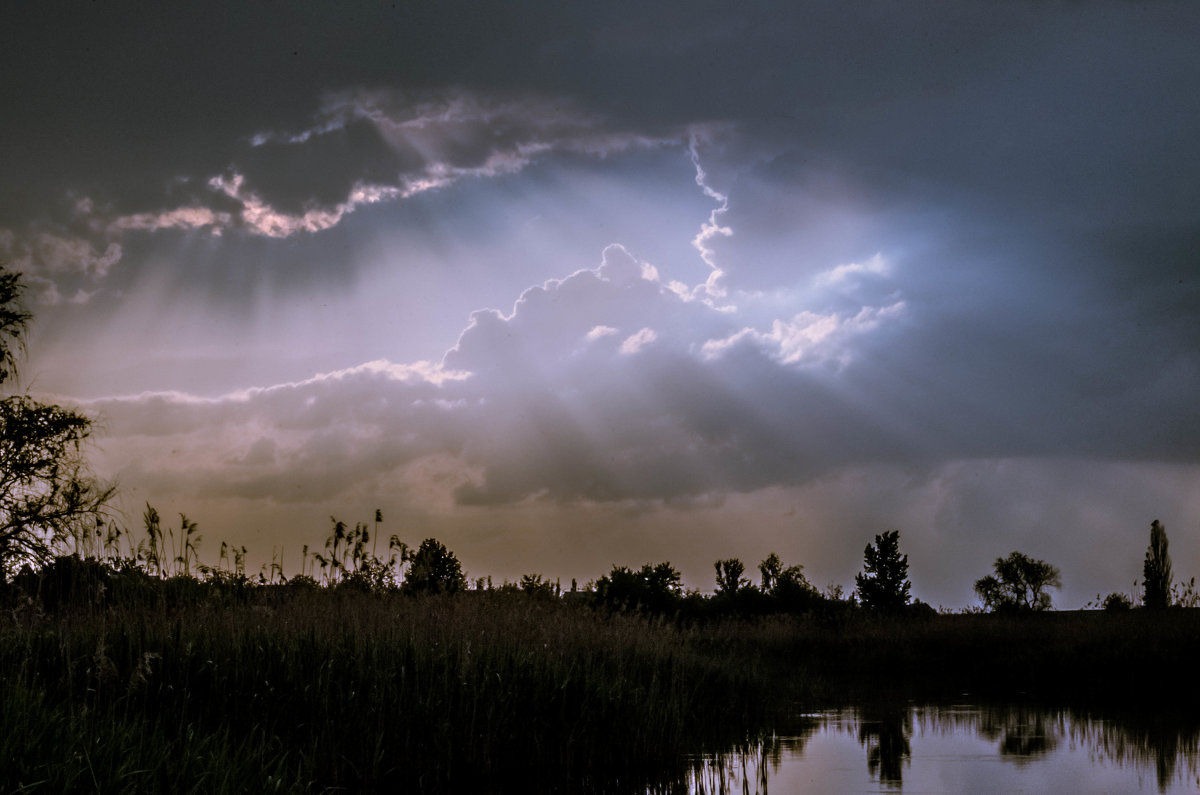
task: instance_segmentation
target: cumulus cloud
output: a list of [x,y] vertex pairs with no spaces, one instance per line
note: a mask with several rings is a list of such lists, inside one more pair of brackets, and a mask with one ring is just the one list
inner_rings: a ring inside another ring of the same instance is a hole
[[622,342],[619,349],[622,354],[630,355],[635,354],[657,339],[657,334],[651,328],[643,328],[631,335]]
[[849,263],[838,265],[825,271],[820,272],[815,279],[815,283],[819,286],[828,286],[844,283],[857,276],[866,275],[880,275],[888,273],[888,266],[881,254],[877,254],[862,263]]
[[591,341],[596,340],[618,333],[618,330],[610,326],[598,325],[590,330],[585,336],[587,340]]
[[[460,504],[492,504],[534,499],[558,502],[714,499],[726,489],[743,490],[802,479],[846,455],[828,422],[853,415],[830,399],[811,377],[789,369],[798,356],[792,338],[806,334],[802,319],[780,324],[739,353],[732,345],[713,357],[711,340],[736,337],[736,318],[703,302],[690,300],[663,285],[650,269],[622,246],[606,247],[599,265],[526,290],[508,314],[493,310],[478,311],[441,363],[396,364],[380,361],[295,382],[205,398],[167,392],[98,400],[88,407],[100,413],[109,432],[108,453],[139,461],[127,474],[168,491],[193,487],[208,496],[255,496],[279,500],[316,499],[435,460],[439,487]],[[829,349],[832,335],[867,334],[886,312],[865,311],[858,316],[832,319],[838,329],[809,335]],[[806,404],[811,419],[800,423],[788,406]]]
[[742,345],[756,345],[780,362],[787,365],[821,363],[847,364],[852,354],[848,345],[854,336],[874,330],[882,323],[900,316],[906,307],[902,300],[883,307],[864,307],[852,316],[846,317],[836,313],[822,314],[809,311],[801,312],[789,320],[775,320],[770,331],[762,332],[747,327],[725,338],[706,341],[702,347],[703,354],[711,358],[722,356]]
[[577,341],[623,334],[622,340],[647,327],[670,327],[683,337],[677,343],[687,344],[693,334],[729,325],[706,308],[692,306],[664,286],[624,247],[612,244],[604,250],[600,265],[525,290],[507,316],[495,309],[476,312],[454,348],[447,352],[444,363],[449,367],[478,374],[491,373],[506,374],[505,383],[552,373],[559,365],[577,366],[589,355],[602,355],[614,352],[605,346],[590,346],[589,351],[581,350]]

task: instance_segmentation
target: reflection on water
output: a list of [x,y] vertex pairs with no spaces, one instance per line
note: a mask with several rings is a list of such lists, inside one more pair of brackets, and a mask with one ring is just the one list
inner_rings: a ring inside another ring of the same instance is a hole
[[883,786],[900,791],[903,779],[903,766],[911,754],[909,739],[912,733],[912,717],[908,708],[892,706],[876,706],[862,709],[858,717],[858,740],[867,750],[867,765],[870,772]]
[[1162,716],[1111,718],[1077,711],[1044,709],[1031,706],[917,705],[899,703],[802,715],[786,732],[734,752],[693,758],[686,786],[670,790],[701,794],[789,792],[1004,792],[1015,791],[1200,792],[1200,719],[1184,725]]

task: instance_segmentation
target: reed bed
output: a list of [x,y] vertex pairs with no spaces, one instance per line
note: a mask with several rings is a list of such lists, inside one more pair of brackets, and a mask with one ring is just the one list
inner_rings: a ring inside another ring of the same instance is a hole
[[8,589],[0,630],[0,790],[16,792],[676,792],[702,754],[749,748],[801,709],[898,699],[1024,699],[1134,715],[1200,707],[1193,662],[1200,657],[1200,610],[1047,613],[1020,615],[936,615],[923,611],[883,616],[849,608],[769,615],[689,610],[690,596],[673,615],[613,610],[584,595],[504,588],[425,597],[346,584],[324,588],[300,577],[291,584],[255,584],[242,577],[157,577],[76,562],[49,570],[32,590]]
[[682,776],[685,757],[699,748],[737,743],[766,720],[769,679],[735,640],[715,643],[712,634],[641,616],[613,615],[503,592],[422,598],[323,591],[263,591],[245,604],[226,604],[221,597],[180,608],[159,604],[10,619],[0,634],[3,711],[0,715],[4,791],[202,792],[241,791],[561,791],[566,781],[580,792],[633,791],[667,787]]

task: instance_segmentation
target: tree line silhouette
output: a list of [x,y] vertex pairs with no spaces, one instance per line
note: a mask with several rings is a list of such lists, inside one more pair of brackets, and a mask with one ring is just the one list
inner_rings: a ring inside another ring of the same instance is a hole
[[[714,587],[710,593],[686,588],[680,571],[667,561],[644,564],[639,568],[615,564],[607,574],[581,586],[573,579],[568,588],[535,572],[496,586],[490,576],[468,579],[455,553],[435,538],[426,538],[415,549],[392,534],[383,556],[376,555],[382,512],[377,510],[374,529],[361,522],[352,527],[331,516],[331,529],[321,552],[302,547],[300,574],[286,575],[281,549],[252,577],[245,569],[246,548],[222,543],[215,566],[200,562],[200,526],[181,512],[178,529],[164,522],[156,509],[147,503],[143,516],[143,538],[113,523],[73,524],[70,532],[48,538],[42,559],[8,556],[0,562],[8,573],[7,586],[55,602],[65,593],[91,589],[102,594],[117,579],[138,578],[166,582],[188,581],[233,590],[272,586],[318,590],[428,595],[491,591],[516,592],[537,599],[552,599],[610,610],[687,617],[731,615],[814,614],[828,617],[857,612],[865,614],[927,616],[937,611],[912,596],[908,556],[900,551],[900,531],[886,530],[864,547],[862,571],[855,576],[855,591],[846,594],[838,584],[819,589],[807,579],[802,565],[786,563],[774,552],[758,563],[758,583],[751,582],[741,559],[727,558],[714,561]],[[1016,551],[994,561],[993,572],[974,582],[981,605],[966,612],[1034,613],[1052,610],[1051,589],[1062,587],[1058,567]],[[1165,527],[1155,519],[1145,558],[1141,606],[1150,610],[1196,605],[1194,580],[1181,587],[1173,586]],[[1131,609],[1135,599],[1120,592],[1088,605],[1114,611]]]

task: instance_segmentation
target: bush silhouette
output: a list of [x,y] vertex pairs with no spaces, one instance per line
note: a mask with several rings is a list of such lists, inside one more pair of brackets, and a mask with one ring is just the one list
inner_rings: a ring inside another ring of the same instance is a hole
[[1107,612],[1118,612],[1130,610],[1132,606],[1132,601],[1126,594],[1119,592],[1113,592],[1104,597],[1102,604],[1103,609]]

